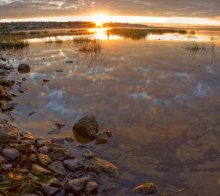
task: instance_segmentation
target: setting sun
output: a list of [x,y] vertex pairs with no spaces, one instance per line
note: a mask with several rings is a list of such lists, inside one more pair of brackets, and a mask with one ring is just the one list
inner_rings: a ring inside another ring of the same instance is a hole
[[98,14],[93,17],[93,21],[95,22],[97,27],[102,27],[103,25],[103,23],[108,22],[108,18],[107,15],[103,14]]

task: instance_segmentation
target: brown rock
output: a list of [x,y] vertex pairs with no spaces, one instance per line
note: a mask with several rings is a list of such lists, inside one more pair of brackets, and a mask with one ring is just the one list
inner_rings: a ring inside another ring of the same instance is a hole
[[48,155],[44,154],[37,154],[38,159],[41,164],[41,165],[45,166],[49,165],[52,161],[50,157]]
[[81,177],[83,178],[73,179],[75,180],[70,180],[67,184],[67,188],[70,189],[71,189],[75,192],[79,192],[85,189],[86,185],[90,180],[90,178],[88,177]]
[[31,167],[32,172],[34,172],[46,174],[52,174],[52,172],[45,168],[41,166],[36,164],[32,164],[32,169]]
[[95,116],[91,115],[92,116],[86,116],[84,117],[76,123],[73,127],[74,134],[75,133],[79,135],[93,139],[95,139],[98,132],[99,131],[99,127]]
[[8,122],[10,121],[6,120],[2,120],[0,123],[0,143],[17,143],[18,137],[18,128],[13,124]]
[[63,165],[61,161],[56,161],[52,163],[48,166],[49,169],[57,174],[62,175],[66,175],[67,173],[67,172]]
[[138,186],[132,190],[135,191],[133,192],[144,194],[153,194],[157,192],[157,188],[155,184],[151,182],[147,182],[143,184]]

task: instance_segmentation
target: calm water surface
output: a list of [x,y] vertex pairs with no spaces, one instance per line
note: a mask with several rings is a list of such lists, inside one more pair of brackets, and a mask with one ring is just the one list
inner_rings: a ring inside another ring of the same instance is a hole
[[[45,44],[39,40],[32,41],[28,49],[15,57],[15,63],[23,62],[31,65],[31,72],[27,74],[18,74],[14,76],[20,81],[24,78],[28,78],[23,84],[28,90],[15,99],[18,104],[15,111],[16,121],[22,130],[31,130],[35,136],[54,137],[48,133],[54,126],[54,122],[60,121],[66,124],[61,133],[55,136],[73,137],[72,126],[82,117],[89,114],[95,114],[102,130],[111,130],[113,135],[108,144],[96,146],[94,142],[87,144],[101,156],[119,166],[121,172],[120,179],[121,191],[114,195],[127,195],[126,190],[148,180],[158,183],[160,193],[166,192],[174,194],[178,189],[187,188],[180,195],[216,196],[220,194],[220,94],[220,48],[217,42],[214,51],[189,52],[185,50],[187,40],[185,35],[167,35],[151,35],[145,40],[131,41],[115,36],[113,40],[103,39],[101,53],[96,55],[86,54],[78,51],[74,43],[57,43]],[[209,33],[205,32],[196,38],[198,42],[208,42],[212,36],[220,36],[218,32]],[[48,79],[51,81],[43,85],[42,79]],[[29,112],[37,112],[30,117]],[[65,61],[74,61],[69,64]],[[64,72],[55,72],[60,69]]]

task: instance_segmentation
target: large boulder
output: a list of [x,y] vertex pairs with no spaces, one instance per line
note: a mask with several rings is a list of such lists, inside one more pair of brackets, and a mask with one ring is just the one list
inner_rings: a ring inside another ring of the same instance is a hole
[[86,116],[84,117],[76,123],[73,127],[73,129],[74,133],[79,135],[82,136],[89,138],[94,139],[96,138],[97,134],[99,131],[99,126],[96,120],[96,117],[92,115],[88,116]]
[[3,119],[5,120],[0,120],[0,142],[1,144],[6,143],[17,143],[18,137],[18,129],[15,125],[8,121],[9,120]]
[[21,73],[29,73],[30,71],[30,66],[27,64],[19,64],[18,68],[18,72]]

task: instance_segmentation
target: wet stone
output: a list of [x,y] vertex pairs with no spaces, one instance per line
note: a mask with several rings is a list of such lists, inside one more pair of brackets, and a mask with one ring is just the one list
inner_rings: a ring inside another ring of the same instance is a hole
[[155,184],[150,182],[147,182],[143,184],[138,186],[132,190],[135,191],[133,192],[144,194],[152,194],[157,192],[157,188]]
[[54,150],[54,151],[49,153],[49,157],[50,156],[52,160],[60,160],[61,161],[65,159],[70,157],[70,153],[64,149],[56,149],[58,150]]
[[45,166],[49,165],[52,161],[50,157],[48,155],[42,154],[37,154],[38,159],[41,164],[41,165]]
[[88,149],[87,149],[83,151],[82,155],[86,158],[93,158],[97,155],[95,153]]
[[61,161],[56,161],[52,163],[48,166],[49,169],[57,174],[62,175],[66,175],[67,173],[67,172],[63,165]]
[[106,132],[99,134],[96,139],[96,143],[97,145],[102,144],[104,144],[108,143],[109,138],[107,134],[106,133]]
[[98,189],[98,184],[94,181],[89,181],[86,186],[85,191],[90,194],[96,193]]
[[47,146],[43,146],[39,148],[38,148],[37,152],[43,154],[48,154],[48,147]]
[[112,175],[118,175],[119,173],[118,168],[113,164],[103,159],[97,158],[92,159],[91,161],[87,162],[86,167],[88,170],[99,174],[100,173],[104,173]]
[[83,167],[83,165],[82,161],[80,161],[77,159],[66,159],[68,160],[64,160],[63,163],[66,168],[72,171],[74,171],[82,167]]
[[99,126],[96,120],[96,117],[92,115],[90,116],[86,116],[84,117],[76,123],[73,127],[73,132],[81,136],[87,137],[88,138],[95,139],[97,134],[99,130]]
[[75,180],[70,180],[67,184],[67,188],[70,189],[71,189],[76,192],[79,192],[85,189],[86,185],[90,180],[90,178],[88,177],[81,177],[83,178],[73,179]]
[[39,148],[43,146],[47,143],[47,142],[48,141],[43,138],[37,138],[35,141],[35,145],[38,149]]
[[18,72],[21,73],[29,73],[30,71],[30,66],[27,64],[19,64],[18,68]]
[[51,186],[50,186],[45,185],[41,187],[41,191],[47,196],[51,196],[55,194],[55,193],[59,191],[59,189],[55,187]]
[[24,132],[20,133],[20,140],[34,140],[35,139],[31,132],[29,131]]
[[64,144],[65,139],[63,138],[53,138],[52,137],[51,142],[54,143],[61,145],[65,145]]
[[33,173],[34,172],[46,174],[52,174],[50,173],[52,172],[47,169],[39,165],[35,164],[33,164],[31,169]]
[[18,128],[13,124],[6,120],[2,120],[0,123],[0,139],[1,143],[17,143],[18,137]]
[[6,148],[2,150],[2,155],[4,156],[9,160],[13,160],[19,157],[20,156],[20,152],[15,148]]
[[13,167],[13,165],[9,163],[5,163],[7,164],[1,164],[1,167],[3,171],[8,171],[12,169]]

